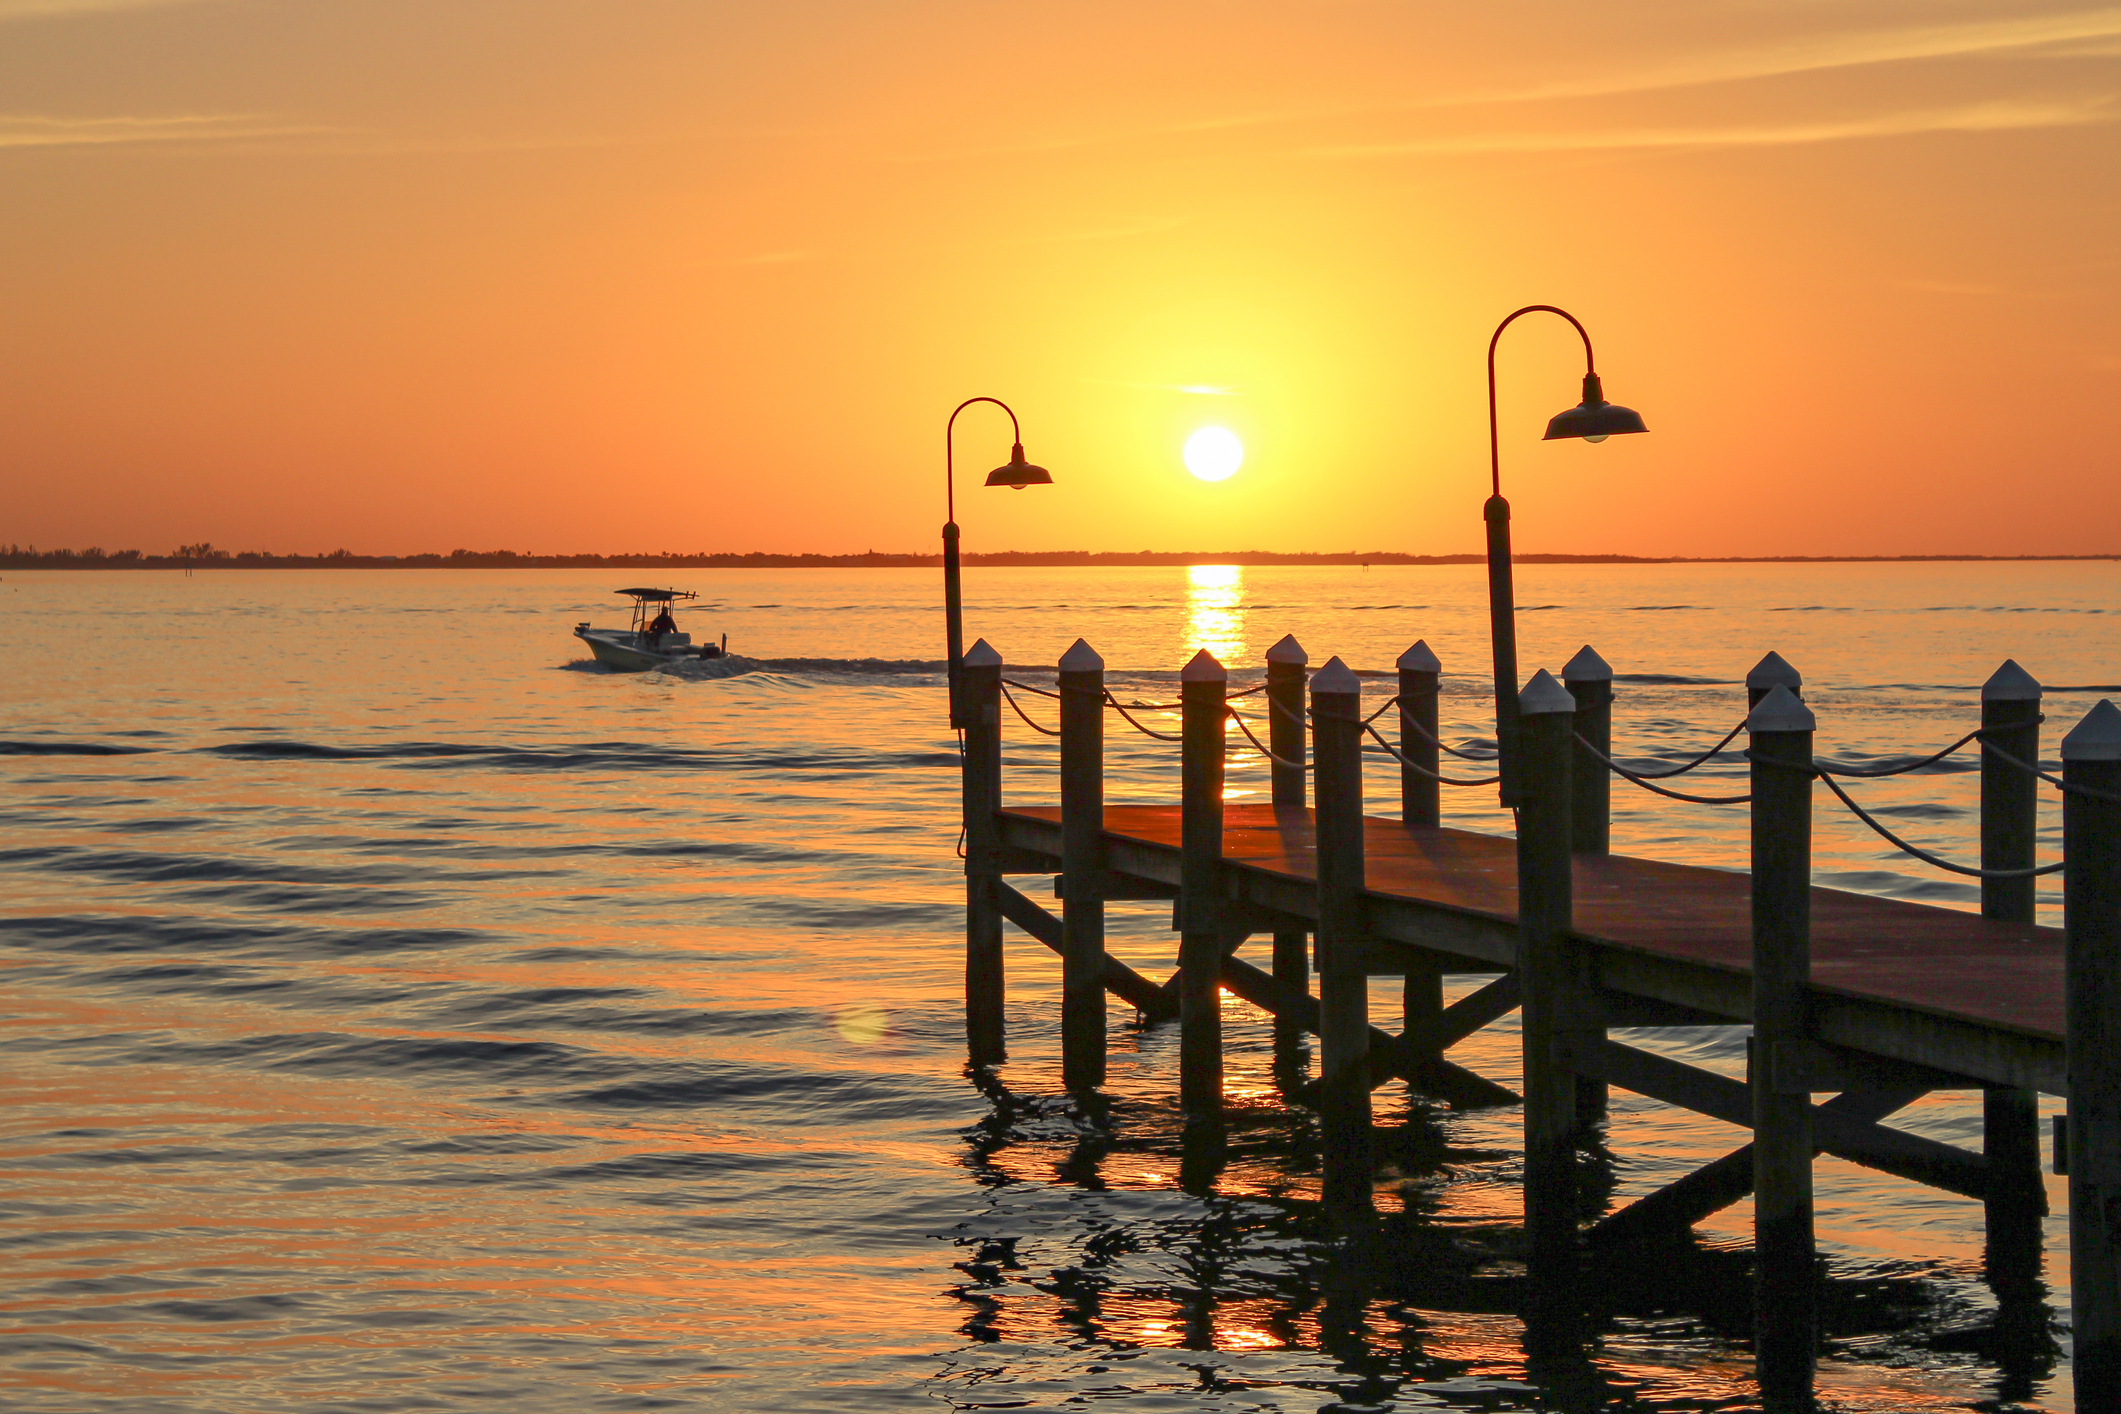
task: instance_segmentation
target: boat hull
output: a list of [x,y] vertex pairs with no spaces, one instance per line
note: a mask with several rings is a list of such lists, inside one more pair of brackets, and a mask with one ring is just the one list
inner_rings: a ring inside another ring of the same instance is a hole
[[574,632],[589,648],[596,661],[616,670],[634,672],[651,670],[671,662],[699,657],[699,652],[687,643],[668,647],[648,647],[638,643],[637,636],[629,632],[578,629]]

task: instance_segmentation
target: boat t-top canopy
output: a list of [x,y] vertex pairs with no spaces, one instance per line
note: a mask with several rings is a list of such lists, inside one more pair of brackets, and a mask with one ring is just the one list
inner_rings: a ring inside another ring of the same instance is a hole
[[639,601],[665,603],[681,600],[694,599],[698,597],[695,592],[653,588],[625,588],[613,592],[632,597]]

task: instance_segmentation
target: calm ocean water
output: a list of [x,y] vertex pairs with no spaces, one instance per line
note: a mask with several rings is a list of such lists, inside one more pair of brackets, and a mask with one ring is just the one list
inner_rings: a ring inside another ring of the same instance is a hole
[[[578,661],[572,623],[617,621],[606,573],[230,572],[8,574],[0,700],[4,1128],[0,1134],[0,1406],[27,1411],[844,1410],[1105,1407],[1128,1410],[1516,1409],[1540,1404],[1515,1309],[1516,1112],[1450,1115],[1388,1088],[1378,1234],[1339,1243],[1317,1223],[1314,1128],[1277,1098],[1271,1030],[1231,1002],[1229,1085],[1241,1108],[1227,1167],[1188,1167],[1178,1139],[1175,1032],[1116,1026],[1110,1115],[1084,1116],[1057,1087],[1057,964],[1042,946],[1011,937],[1011,1061],[984,1087],[963,1070],[954,749],[942,712],[936,575],[915,571],[680,572],[704,596],[687,627],[731,635],[731,663],[623,676]],[[2007,655],[2051,685],[2046,745],[2121,679],[2121,565],[1527,567],[1520,576],[1527,672],[1593,642],[1620,673],[1615,740],[1638,759],[1709,745],[1741,717],[1743,671],[1772,647],[1804,671],[1825,751],[1853,761],[1942,747],[1976,721],[1975,687]],[[1200,645],[1248,685],[1279,635],[1380,671],[1419,636],[1445,659],[1449,739],[1486,743],[1478,569],[1207,569],[971,572],[969,624],[1029,673],[1087,635],[1127,689],[1156,696]],[[1818,1221],[1832,1280],[1825,1395],[1846,1409],[2069,1405],[2066,1358],[1987,1340],[1979,1205],[1823,1158]],[[1690,1410],[1748,1402],[1743,1203],[1653,1267],[1614,1270],[1589,1369],[1612,1405]],[[1738,1130],[1617,1094],[1609,1135],[1617,1204],[1740,1144]],[[1616,850],[1742,867],[1744,813],[1672,804],[1616,785]],[[1975,890],[1895,854],[1821,797],[1820,882],[1965,907]],[[1959,763],[1859,788],[1917,842],[1971,860],[1975,774]],[[1114,731],[1111,799],[1176,800],[1171,749]],[[1114,952],[1160,975],[1175,951],[1166,907],[1114,905]],[[1019,802],[1054,798],[1051,746],[1010,720],[1006,791]],[[1978,1148],[1978,1099],[1937,1095],[1892,1122]],[[1741,1069],[1743,1032],[1710,1027],[1640,1037],[1699,1064]],[[1453,1057],[1513,1084],[1515,1035],[1498,1025]],[[2055,1184],[2047,1304],[2066,1351],[2066,1242]],[[1503,829],[1489,790],[1446,799],[1452,823]],[[1396,803],[1396,768],[1378,762],[1372,810]],[[1261,763],[1239,759],[1232,792],[1265,790]],[[1372,1015],[1394,1016],[1396,979],[1378,980]]]

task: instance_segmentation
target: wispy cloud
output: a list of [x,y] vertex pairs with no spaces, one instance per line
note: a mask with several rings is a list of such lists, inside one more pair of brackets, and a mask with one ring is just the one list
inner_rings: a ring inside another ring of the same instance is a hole
[[1796,145],[1937,132],[1976,132],[2080,126],[2111,121],[2116,116],[2112,98],[2096,97],[2045,102],[2004,100],[1953,108],[1911,111],[1863,117],[1753,125],[1649,127],[1440,135],[1374,143],[1311,148],[1305,155],[1334,158],[1356,158],[1483,153],[1586,151],[1628,149],[1734,148]]
[[1904,279],[1896,282],[1902,288],[1918,292],[1977,297],[1999,296],[2008,292],[1996,285],[1978,283],[1927,279]]
[[1104,386],[1119,387],[1145,391],[1168,392],[1199,396],[1222,397],[1242,397],[1242,391],[1236,387],[1200,384],[1172,384],[1083,376],[1080,381]]
[[1460,96],[1444,102],[1513,102],[1600,96],[1762,78],[1887,63],[1999,53],[2121,37],[2121,7],[1918,27],[1812,35],[1688,56],[1657,67],[1576,80],[1565,80],[1513,91]]
[[57,18],[105,12],[172,7],[178,5],[200,3],[202,0],[0,0],[0,22],[46,18]]
[[323,129],[289,125],[263,115],[184,115],[153,117],[59,117],[40,115],[0,114],[0,148],[41,148],[216,141],[315,133]]

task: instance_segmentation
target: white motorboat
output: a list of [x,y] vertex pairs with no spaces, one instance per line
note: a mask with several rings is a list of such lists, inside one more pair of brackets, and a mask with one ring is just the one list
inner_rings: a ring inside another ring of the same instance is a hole
[[689,634],[678,631],[672,610],[676,602],[698,598],[694,592],[652,588],[631,588],[614,591],[632,598],[631,626],[627,629],[597,628],[586,622],[578,623],[572,632],[587,645],[597,661],[620,671],[644,671],[685,659],[712,659],[726,656],[727,637],[695,647]]

